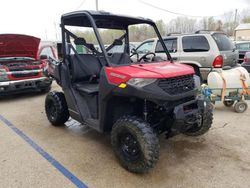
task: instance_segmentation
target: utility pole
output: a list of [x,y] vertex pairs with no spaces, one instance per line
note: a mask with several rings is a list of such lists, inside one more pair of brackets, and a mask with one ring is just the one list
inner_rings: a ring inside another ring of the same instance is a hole
[[234,28],[233,34],[234,32],[234,40],[236,40],[236,34],[235,30],[237,22],[237,9],[235,9],[235,12],[234,25],[233,29]]
[[98,11],[98,0],[96,0],[96,11]]

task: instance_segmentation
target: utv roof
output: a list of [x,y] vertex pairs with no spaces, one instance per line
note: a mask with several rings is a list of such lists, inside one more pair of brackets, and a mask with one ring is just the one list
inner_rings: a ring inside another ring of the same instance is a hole
[[91,24],[91,20],[92,18],[98,28],[117,29],[125,29],[127,26],[137,24],[148,24],[153,25],[154,23],[152,20],[144,18],[138,17],[133,17],[122,15],[118,15],[103,11],[89,11],[84,10],[80,11],[76,11],[64,14],[63,14],[61,18],[62,24],[67,25],[75,26],[92,27]]

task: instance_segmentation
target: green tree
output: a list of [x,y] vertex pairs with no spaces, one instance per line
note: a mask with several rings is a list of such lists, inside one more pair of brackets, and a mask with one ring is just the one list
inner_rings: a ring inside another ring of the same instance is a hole
[[184,17],[178,17],[176,18],[171,20],[167,25],[167,33],[190,33],[195,31],[196,29],[196,19],[191,19]]
[[240,14],[241,18],[241,22],[244,23],[250,23],[250,9],[246,9],[242,10],[242,12],[240,13],[241,15]]
[[167,26],[164,22],[163,20],[160,20],[156,21],[156,24],[158,29],[162,36],[165,36],[167,33],[167,29],[166,31]]
[[250,16],[246,16],[248,17],[244,17],[242,20],[242,23],[250,23]]

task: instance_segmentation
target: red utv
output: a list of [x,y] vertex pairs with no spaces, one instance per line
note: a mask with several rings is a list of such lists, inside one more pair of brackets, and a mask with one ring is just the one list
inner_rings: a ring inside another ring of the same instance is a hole
[[[165,133],[169,137],[181,133],[192,136],[202,135],[208,131],[211,126],[213,117],[212,110],[210,103],[198,95],[199,79],[195,74],[192,67],[173,62],[169,53],[155,24],[152,20],[111,14],[106,12],[84,11],[79,11],[65,14],[61,17],[63,60],[56,65],[54,75],[56,81],[62,88],[63,92],[52,91],[46,96],[45,107],[47,116],[50,122],[56,126],[63,125],[70,117],[102,133],[111,131],[111,140],[114,152],[123,167],[132,172],[140,173],[145,172],[154,167],[159,157],[159,143],[158,134]],[[129,37],[130,26],[145,24],[152,28],[162,45],[168,60],[161,59],[153,53],[146,54],[134,63],[130,60]],[[109,30],[113,30],[116,35],[112,43],[105,48],[102,35]],[[116,46],[121,46],[121,51],[111,51]],[[88,33],[93,30],[92,41]],[[98,45],[98,50],[94,47]]]
[[51,44],[47,43],[40,43],[40,39],[32,36],[15,34],[1,34],[0,37],[0,96],[16,93],[25,92],[32,90],[36,90],[44,92],[48,92],[50,89],[52,81],[51,79],[47,77],[47,72],[48,62],[49,58],[57,59],[56,50]]

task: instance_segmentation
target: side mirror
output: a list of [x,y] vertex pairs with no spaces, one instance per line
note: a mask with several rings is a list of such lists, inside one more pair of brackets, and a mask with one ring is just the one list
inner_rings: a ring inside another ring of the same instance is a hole
[[113,43],[113,45],[118,45],[119,46],[123,45],[123,44],[122,40],[116,39],[115,39]]
[[134,48],[132,48],[131,51],[132,55],[134,53],[136,53],[136,49]]
[[40,60],[44,60],[48,59],[48,56],[46,55],[40,55]]
[[62,44],[63,43],[59,42],[57,44],[57,49],[58,57],[59,59],[63,59],[63,55]]
[[81,37],[77,38],[74,40],[75,45],[86,45],[86,40],[83,38],[79,38]]

